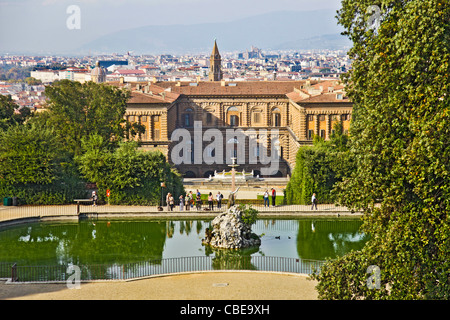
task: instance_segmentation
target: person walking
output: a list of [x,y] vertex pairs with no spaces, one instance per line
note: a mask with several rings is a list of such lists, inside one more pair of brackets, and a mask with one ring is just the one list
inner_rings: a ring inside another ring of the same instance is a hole
[[180,195],[179,200],[180,211],[183,211],[184,207],[184,199],[183,195]]
[[275,189],[274,188],[270,189],[272,190],[272,206],[275,207],[276,193]]
[[223,198],[223,194],[219,193],[221,192],[219,190],[216,196],[217,204],[217,208],[220,209],[221,209],[221,203]]
[[211,191],[208,196],[208,198],[209,210],[213,211],[213,196]]
[[314,206],[317,211],[317,200],[316,195],[317,194],[313,193],[312,198],[311,200],[312,204],[311,210],[314,210]]
[[268,206],[266,207],[269,207],[270,206],[269,201],[269,194],[267,189],[264,193],[264,197],[263,195],[264,201],[264,207]]

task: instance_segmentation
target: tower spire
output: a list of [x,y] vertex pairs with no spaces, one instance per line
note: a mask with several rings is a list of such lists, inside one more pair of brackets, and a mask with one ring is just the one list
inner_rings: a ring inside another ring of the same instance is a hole
[[214,45],[211,56],[210,57],[210,65],[209,80],[212,81],[218,81],[222,80],[222,76],[223,76],[221,68],[221,57],[218,48],[216,38],[214,41]]
[[219,55],[220,57],[220,54],[218,48],[216,39],[214,39],[214,45],[212,53],[212,55],[216,56],[214,55]]

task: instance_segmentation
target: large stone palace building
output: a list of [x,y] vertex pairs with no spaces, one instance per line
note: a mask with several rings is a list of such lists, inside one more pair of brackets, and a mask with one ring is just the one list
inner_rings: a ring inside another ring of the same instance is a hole
[[[142,124],[146,131],[137,138],[141,143],[142,148],[149,150],[159,149],[166,154],[170,162],[174,163],[173,151],[179,141],[172,141],[172,136],[177,129],[184,129],[192,138],[188,143],[192,147],[185,156],[183,164],[175,163],[178,170],[186,177],[208,177],[216,171],[230,170],[231,157],[237,157],[240,170],[263,176],[261,169],[264,165],[253,159],[258,159],[263,151],[272,155],[275,149],[280,158],[279,165],[270,175],[279,176],[290,175],[294,165],[297,151],[303,145],[311,145],[315,134],[329,140],[335,122],[342,122],[344,131],[348,131],[352,112],[352,104],[347,97],[343,86],[338,80],[326,81],[259,81],[229,82],[222,80],[221,59],[217,45],[215,42],[210,61],[210,74],[209,81],[182,82],[163,82],[153,81],[142,83],[125,83],[121,81],[115,85],[128,87],[132,94],[127,106],[126,117],[128,121]],[[207,131],[221,135],[223,150],[211,147],[211,141],[217,139],[206,138]],[[244,141],[226,133],[241,132],[248,138]],[[213,163],[204,160],[201,155],[208,155],[217,160]],[[203,134],[203,140],[195,140],[195,132]]]

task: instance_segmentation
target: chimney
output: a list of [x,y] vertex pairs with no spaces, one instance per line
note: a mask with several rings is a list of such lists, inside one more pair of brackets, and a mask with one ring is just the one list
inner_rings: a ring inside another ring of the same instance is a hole
[[119,80],[120,85],[121,84],[124,84],[125,83],[124,78],[122,75]]
[[153,77],[153,83],[157,83],[157,78],[155,77]]
[[226,81],[225,80],[221,80],[221,86],[224,87],[226,86]]

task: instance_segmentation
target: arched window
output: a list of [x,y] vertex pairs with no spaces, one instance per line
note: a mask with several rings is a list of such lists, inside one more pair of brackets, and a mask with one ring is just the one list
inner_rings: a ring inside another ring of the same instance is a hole
[[228,124],[231,126],[239,126],[239,110],[236,106],[232,106],[227,109],[227,116]]
[[275,127],[277,127],[281,126],[281,112],[279,108],[274,108],[272,111],[272,125]]

